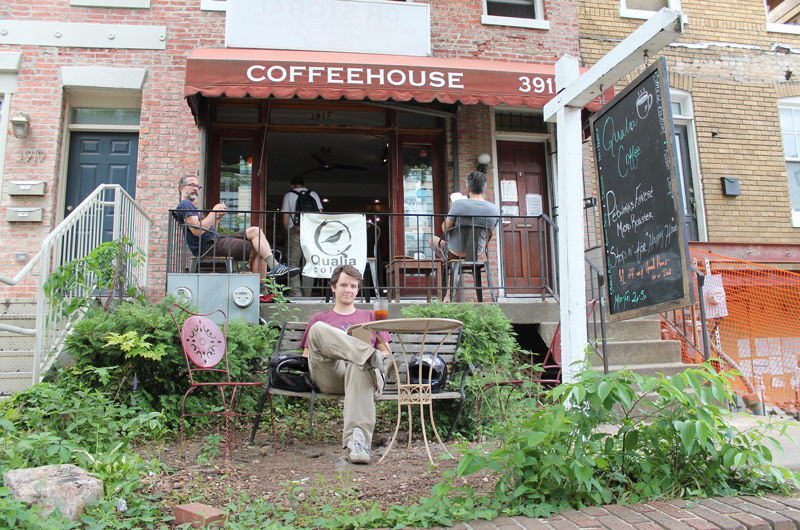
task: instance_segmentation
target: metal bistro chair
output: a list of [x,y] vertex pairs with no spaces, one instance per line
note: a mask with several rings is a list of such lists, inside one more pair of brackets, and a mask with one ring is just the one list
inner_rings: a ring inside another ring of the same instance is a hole
[[[459,258],[449,253],[446,258],[447,270],[447,277],[450,284],[451,296],[451,301],[456,301],[456,293],[460,302],[463,291],[463,275],[470,272],[473,276],[477,299],[482,302],[482,290],[481,273],[485,270],[490,295],[493,302],[497,301],[493,285],[488,250],[492,232],[489,228],[470,225],[458,225],[451,228],[445,235],[448,249],[464,255]],[[485,238],[485,242],[481,246],[481,241]]]
[[[231,380],[227,349],[227,315],[221,310],[205,314],[196,314],[177,304],[171,304],[170,313],[178,330],[185,356],[190,383],[190,387],[183,396],[181,410],[181,421],[179,435],[180,447],[183,448],[184,417],[219,415],[224,416],[225,434],[225,449],[233,460],[233,440],[230,428],[231,418],[249,416],[259,416],[260,414],[240,414],[235,411],[237,391],[243,387],[264,387],[262,382],[236,382]],[[203,387],[218,387],[222,398],[222,411],[198,413],[186,413],[186,400],[195,389]],[[208,316],[220,313],[224,322],[223,331]],[[181,327],[178,323],[176,313],[190,315]],[[197,376],[209,380],[196,380]],[[210,374],[207,378],[200,374]]]

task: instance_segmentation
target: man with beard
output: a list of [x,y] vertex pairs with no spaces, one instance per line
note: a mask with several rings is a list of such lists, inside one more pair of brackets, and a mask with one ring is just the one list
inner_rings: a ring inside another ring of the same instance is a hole
[[298,273],[300,269],[287,267],[274,259],[271,247],[260,227],[253,226],[230,235],[221,234],[216,230],[228,207],[223,203],[216,204],[209,213],[201,219],[197,206],[200,188],[198,176],[186,175],[180,179],[179,188],[181,200],[177,207],[175,213],[179,221],[187,226],[186,241],[191,253],[196,256],[229,257],[243,261],[248,255],[252,272],[257,272],[262,280],[268,277],[284,276]]

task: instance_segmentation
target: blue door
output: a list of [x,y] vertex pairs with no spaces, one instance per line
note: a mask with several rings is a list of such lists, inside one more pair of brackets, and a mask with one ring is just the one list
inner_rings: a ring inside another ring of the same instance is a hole
[[[72,132],[70,142],[65,209],[65,217],[101,184],[119,184],[135,199],[137,158],[138,154],[138,133],[100,132]],[[111,209],[107,207],[103,222],[104,242],[112,239],[113,224]]]

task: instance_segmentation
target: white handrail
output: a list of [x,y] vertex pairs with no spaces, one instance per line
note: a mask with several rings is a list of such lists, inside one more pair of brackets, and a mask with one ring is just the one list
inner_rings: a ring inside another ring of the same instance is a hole
[[[121,186],[114,184],[101,184],[74,209],[43,241],[39,253],[13,278],[0,276],[0,282],[15,286],[32,271],[35,265],[39,264],[33,369],[32,382],[38,383],[41,375],[53,362],[71,328],[82,317],[82,313],[64,316],[61,309],[70,301],[46,296],[44,286],[52,272],[67,263],[84,257],[103,242],[104,219],[111,215],[113,220],[112,239],[127,237],[133,246],[144,258],[141,264],[132,262],[126,273],[132,283],[145,288],[147,282],[148,252],[151,219]],[[68,296],[86,296],[82,288],[75,288]],[[18,330],[23,334],[31,334],[26,331]]]

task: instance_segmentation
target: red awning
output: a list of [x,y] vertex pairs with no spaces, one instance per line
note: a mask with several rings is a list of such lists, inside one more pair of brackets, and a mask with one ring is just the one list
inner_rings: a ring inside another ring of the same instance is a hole
[[[522,106],[540,108],[555,95],[554,65],[497,61],[325,52],[208,48],[197,48],[187,58],[185,97],[201,94],[210,97],[266,97],[312,99],[316,98],[383,101],[387,100],[476,104]],[[593,102],[588,107],[594,110],[601,108]]]

